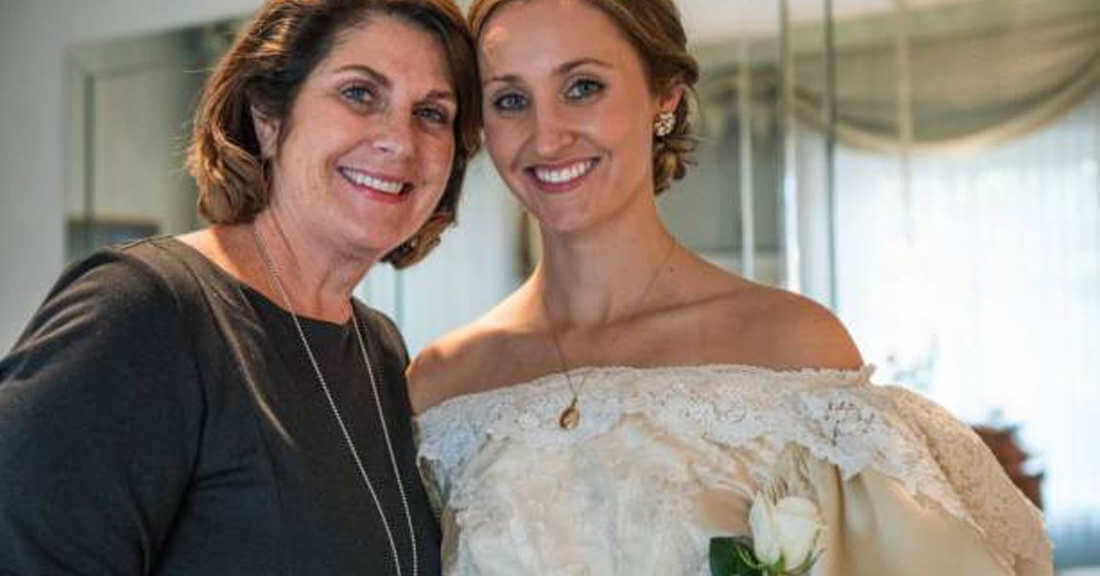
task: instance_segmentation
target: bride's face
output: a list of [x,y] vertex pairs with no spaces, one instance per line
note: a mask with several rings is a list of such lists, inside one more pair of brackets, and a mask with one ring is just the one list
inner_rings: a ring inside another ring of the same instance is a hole
[[652,126],[660,104],[648,85],[644,62],[614,22],[596,7],[579,0],[529,0],[506,3],[497,9],[484,28],[479,40],[480,70],[484,92],[485,143],[495,165],[507,185],[531,213],[538,218],[544,230],[566,232],[587,228],[612,217],[637,201],[652,202]]

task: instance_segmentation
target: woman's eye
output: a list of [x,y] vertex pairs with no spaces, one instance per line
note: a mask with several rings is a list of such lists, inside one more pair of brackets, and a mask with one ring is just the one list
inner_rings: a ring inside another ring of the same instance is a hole
[[602,91],[603,85],[595,80],[583,79],[571,84],[567,89],[565,95],[567,99],[574,100],[579,100]]
[[526,108],[527,104],[526,98],[520,94],[512,93],[508,93],[497,97],[493,101],[493,106],[498,110],[507,112],[510,111],[517,111]]
[[450,123],[450,115],[445,111],[437,108],[427,107],[425,108],[421,108],[416,111],[417,116],[430,122],[445,125]]
[[368,87],[360,85],[352,85],[341,90],[341,95],[346,99],[354,103],[361,104],[369,102],[374,99],[374,94]]

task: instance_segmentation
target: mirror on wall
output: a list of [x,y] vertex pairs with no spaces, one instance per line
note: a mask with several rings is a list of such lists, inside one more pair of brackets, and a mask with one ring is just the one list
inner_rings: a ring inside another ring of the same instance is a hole
[[226,21],[207,25],[70,47],[66,57],[67,84],[66,257],[70,262],[104,246],[146,236],[183,233],[201,225],[195,209],[196,192],[193,182],[183,167],[195,101],[211,65],[230,43],[238,22]]

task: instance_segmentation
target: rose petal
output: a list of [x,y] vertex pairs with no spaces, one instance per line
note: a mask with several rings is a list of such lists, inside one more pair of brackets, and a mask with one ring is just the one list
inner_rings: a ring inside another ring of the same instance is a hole
[[750,509],[749,522],[753,537],[753,549],[758,561],[762,562],[768,565],[773,565],[778,562],[782,553],[781,544],[778,537],[775,521],[775,509],[771,500],[758,493],[754,498],[753,503]]
[[785,563],[789,567],[799,566],[816,551],[819,536],[823,527],[817,505],[805,499],[796,497],[787,497],[779,501],[775,506],[773,518],[774,526]]

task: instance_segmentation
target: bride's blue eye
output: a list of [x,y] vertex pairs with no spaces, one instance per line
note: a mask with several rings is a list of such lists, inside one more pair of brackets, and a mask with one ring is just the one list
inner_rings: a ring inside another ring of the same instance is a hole
[[508,112],[521,110],[527,108],[527,99],[523,95],[516,93],[507,93],[497,97],[493,101],[493,106],[498,110]]
[[581,79],[572,83],[566,90],[565,97],[571,100],[579,100],[600,92],[603,90],[604,86],[602,83],[589,79]]

